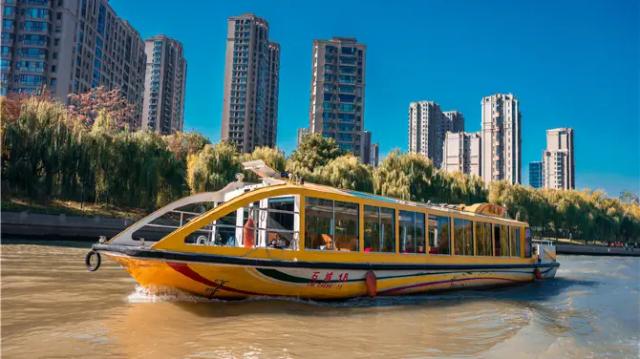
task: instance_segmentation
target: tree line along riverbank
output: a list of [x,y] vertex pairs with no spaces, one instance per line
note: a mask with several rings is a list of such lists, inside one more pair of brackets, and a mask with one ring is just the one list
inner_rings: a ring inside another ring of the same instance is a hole
[[[66,203],[83,213],[87,207],[96,211],[114,211],[125,216],[130,213],[136,216],[190,193],[218,190],[235,178],[236,173],[243,172],[241,164],[244,160],[261,159],[276,170],[289,172],[308,181],[421,202],[444,203],[465,203],[490,202],[505,206],[511,217],[529,222],[535,235],[551,237],[579,238],[583,240],[634,243],[640,241],[640,207],[637,202],[608,197],[601,191],[553,190],[537,189],[503,182],[494,182],[486,186],[480,178],[459,173],[450,174],[435,168],[430,160],[419,154],[394,150],[375,168],[364,164],[351,154],[342,152],[334,141],[314,134],[305,137],[299,147],[288,156],[278,149],[260,148],[249,154],[238,153],[232,145],[223,142],[214,144],[198,133],[181,133],[165,136],[146,131],[128,131],[129,115],[125,101],[118,98],[118,94],[98,89],[67,106],[45,97],[1,97],[2,177],[3,210],[12,206],[26,210],[37,207],[45,211],[53,207],[64,211]],[[257,180],[252,173],[245,173],[246,180]]]

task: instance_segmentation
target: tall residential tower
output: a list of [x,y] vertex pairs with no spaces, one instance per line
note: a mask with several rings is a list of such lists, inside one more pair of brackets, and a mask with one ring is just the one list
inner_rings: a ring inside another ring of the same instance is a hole
[[107,0],[84,1],[80,0],[46,1],[15,0],[2,2],[2,38],[0,95],[15,93],[37,94],[44,90],[65,103],[69,94],[86,92],[94,87],[103,86],[107,89],[120,88],[122,95],[136,108],[130,127],[138,129],[142,111],[146,59],[143,41],[138,32],[126,21],[117,16]]
[[544,188],[563,189],[575,189],[575,183],[574,147],[573,132],[573,128],[559,128],[547,130],[547,147],[543,154],[543,159],[542,163],[544,183]]
[[464,117],[460,112],[456,111],[443,112],[437,103],[429,101],[410,102],[408,117],[408,147],[410,152],[415,152],[420,153],[431,159],[436,167],[441,167],[443,160],[443,149],[445,138],[447,132],[460,132],[464,130]]
[[147,59],[145,81],[145,88],[143,106],[142,127],[165,135],[183,130],[184,114],[184,105],[187,64],[183,54],[182,43],[162,35],[157,35],[145,41],[145,50]]
[[445,138],[443,149],[443,158],[442,169],[448,172],[461,172],[467,174],[472,174],[477,176],[481,175],[480,165],[481,163],[481,137],[479,133],[453,132],[447,132]]
[[482,141],[482,164],[481,169],[482,177],[486,184],[498,180],[505,180],[512,184],[521,183],[521,116],[518,100],[511,94],[496,94],[483,98],[481,103],[482,109],[482,127],[481,131]]
[[347,38],[335,37],[330,40],[314,40],[312,57],[313,65],[311,88],[309,131],[313,133],[321,133],[324,137],[333,137],[341,148],[360,157],[363,162],[369,161],[370,135],[365,134],[364,117],[366,46],[360,43],[354,38]]
[[252,14],[247,14],[228,18],[222,123],[222,139],[231,142],[242,152],[251,152],[257,147],[264,146],[275,147],[276,143],[280,48],[278,44],[269,41],[269,26],[267,21]]

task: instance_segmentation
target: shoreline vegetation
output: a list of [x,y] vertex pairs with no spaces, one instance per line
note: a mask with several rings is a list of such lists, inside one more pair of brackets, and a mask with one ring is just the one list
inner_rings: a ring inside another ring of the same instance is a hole
[[459,173],[448,173],[435,168],[430,160],[422,155],[394,150],[375,168],[361,163],[358,158],[340,150],[335,141],[316,134],[307,135],[297,149],[287,157],[281,150],[263,147],[248,154],[239,154],[232,145],[224,142],[213,144],[201,134],[180,132],[166,136],[146,131],[128,131],[132,112],[117,90],[107,91],[99,87],[86,94],[74,95],[67,106],[46,96],[20,96],[0,97],[2,154],[2,210],[40,213],[138,218],[160,206],[191,193],[217,190],[235,179],[236,173],[244,173],[246,181],[257,181],[256,175],[242,171],[241,162],[260,158],[277,171],[286,171],[307,181],[420,202],[463,204],[489,202],[506,206],[510,217],[529,222],[535,237],[567,238],[584,243],[588,242],[637,244],[640,240],[640,206],[636,195],[626,193],[620,198],[609,198],[602,191],[537,189],[498,181],[486,186],[480,178]]

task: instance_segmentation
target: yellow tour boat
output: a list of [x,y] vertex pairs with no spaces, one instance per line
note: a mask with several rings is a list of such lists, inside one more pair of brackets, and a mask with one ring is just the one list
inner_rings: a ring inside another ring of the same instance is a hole
[[553,278],[558,267],[553,246],[549,243],[532,244],[527,223],[508,218],[503,207],[485,203],[468,206],[419,203],[315,184],[286,181],[261,161],[251,161],[244,166],[261,176],[262,183],[245,183],[242,176],[219,191],[196,194],[179,200],[161,208],[135,223],[110,240],[95,244],[84,259],[90,271],[99,268],[101,254],[119,263],[142,286],[154,294],[178,290],[205,297],[231,299],[259,296],[274,296],[319,299],[338,299],[362,296],[401,295],[453,289],[517,284],[545,278]]

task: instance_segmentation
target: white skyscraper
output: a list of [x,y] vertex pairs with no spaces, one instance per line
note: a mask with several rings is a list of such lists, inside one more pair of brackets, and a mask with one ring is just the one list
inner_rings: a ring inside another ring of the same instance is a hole
[[482,178],[487,183],[498,180],[505,180],[511,183],[521,183],[521,117],[518,100],[511,94],[496,94],[483,98],[481,103],[482,109],[482,127],[481,134],[482,138],[481,165]]
[[157,35],[145,41],[145,50],[147,58],[142,123],[143,128],[166,135],[171,134],[177,131],[182,131],[184,119],[184,103],[187,65],[184,57],[182,44],[176,40],[167,37],[163,35]]
[[569,128],[559,128],[547,130],[547,147],[543,154],[542,169],[544,187],[556,189],[575,189],[575,183],[574,147],[573,140],[573,129]]

